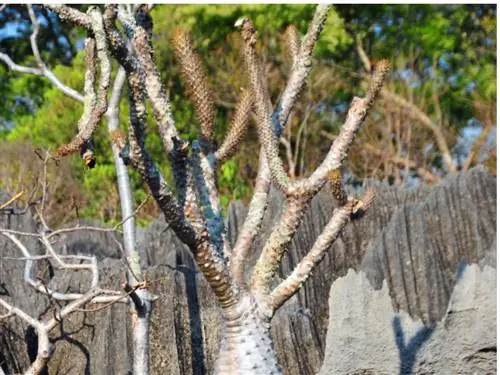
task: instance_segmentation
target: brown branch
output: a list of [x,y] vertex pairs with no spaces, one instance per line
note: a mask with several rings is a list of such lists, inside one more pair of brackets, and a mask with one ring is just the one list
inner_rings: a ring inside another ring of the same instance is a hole
[[0,210],[4,209],[13,203],[18,199],[24,194],[24,190],[18,193],[4,203],[0,205]]
[[406,111],[410,118],[418,121],[432,131],[435,137],[438,148],[442,155],[448,169],[452,173],[456,173],[456,168],[453,162],[450,151],[448,147],[446,139],[441,128],[426,114],[419,108],[402,97],[396,94],[384,89],[381,93],[382,98]]
[[[380,90],[380,94],[383,99],[404,109],[412,119],[416,120],[432,131],[436,139],[437,145],[442,155],[448,169],[451,173],[455,173],[456,169],[441,126],[435,122],[417,106],[398,95],[385,89]],[[357,38],[357,50],[366,70],[370,72],[370,62],[368,57],[362,46],[361,38]],[[435,94],[434,97],[438,119],[442,117],[437,97]]]
[[215,117],[215,111],[213,95],[208,85],[205,71],[201,60],[194,48],[190,33],[180,28],[176,28],[173,33],[172,41],[174,46],[174,51],[180,66],[183,79],[190,99],[194,103],[195,112],[201,126],[201,136],[202,146],[207,147],[210,151],[213,140],[213,128]]
[[293,66],[297,63],[299,56],[301,46],[300,35],[295,25],[289,25],[286,29],[283,36],[286,54],[288,59],[292,66],[293,71]]
[[490,132],[492,127],[492,123],[488,123],[487,125],[484,125],[483,129],[480,134],[475,141],[471,148],[471,150],[464,163],[462,169],[463,171],[467,171],[470,167],[470,166],[474,164],[481,147],[485,143],[487,136]]
[[395,155],[390,155],[386,153],[382,150],[368,143],[364,143],[363,146],[364,149],[380,158],[389,160],[392,163],[396,165],[401,168],[407,168],[415,171],[428,183],[435,183],[441,179],[425,168],[420,166],[414,161],[408,158],[402,157]]
[[220,162],[230,159],[236,152],[246,134],[249,125],[251,112],[253,101],[252,92],[249,90],[244,90],[241,94],[232,119],[229,130],[222,144],[214,154],[215,158]]

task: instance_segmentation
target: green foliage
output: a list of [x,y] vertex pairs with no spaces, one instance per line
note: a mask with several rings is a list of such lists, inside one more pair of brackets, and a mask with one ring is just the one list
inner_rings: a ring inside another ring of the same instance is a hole
[[[338,5],[331,11],[320,40],[315,50],[315,64],[308,86],[295,107],[290,128],[296,135],[304,117],[308,115],[307,127],[303,127],[300,156],[306,168],[299,173],[305,173],[318,164],[329,146],[320,131],[335,132],[343,119],[343,113],[352,97],[363,93],[363,81],[357,74],[362,68],[354,43],[358,35],[362,38],[364,48],[372,59],[388,58],[393,61],[394,71],[391,84],[397,92],[405,93],[411,88],[413,97],[432,118],[436,114],[431,94],[438,92],[444,118],[455,127],[463,127],[471,117],[477,115],[477,101],[491,105],[496,99],[496,9],[490,5]],[[242,16],[251,18],[259,31],[259,52],[265,60],[271,99],[275,102],[284,86],[290,68],[284,57],[281,34],[289,24],[295,24],[304,36],[316,5],[279,5],[267,4],[203,5],[160,5],[155,7],[152,14],[154,21],[153,41],[157,65],[169,93],[176,127],[185,139],[193,140],[198,137],[198,125],[192,105],[187,99],[170,41],[173,29],[178,26],[192,31],[195,46],[206,68],[217,106],[215,137],[219,144],[224,140],[240,87],[247,86],[245,69],[240,52],[240,37],[233,24]],[[0,137],[10,142],[24,141],[36,146],[53,150],[74,138],[83,105],[67,97],[42,77],[9,72],[0,64],[0,89],[4,104],[0,109]],[[117,223],[120,216],[115,182],[116,178],[106,125],[104,119],[93,140],[98,161],[96,168],[86,171],[78,154],[68,158],[72,178],[80,182],[79,192],[86,202],[79,212],[83,215]],[[239,153],[221,166],[218,182],[224,208],[231,199],[248,200],[257,168],[257,135],[252,128]],[[69,42],[67,50],[42,48],[45,59],[62,82],[82,93],[85,68],[82,50],[77,54],[72,47],[82,38],[83,30],[66,26],[59,31]],[[148,131],[146,142],[148,149],[169,181],[171,174],[151,110],[148,105]],[[20,37],[1,41],[19,64],[36,67],[26,37],[30,31],[28,26]],[[132,172],[132,180],[136,205],[146,198],[147,192],[140,178]],[[128,111],[125,88],[120,105],[120,128],[127,131]],[[157,214],[152,204],[138,220],[143,223]],[[48,46],[55,36],[44,30],[40,46]],[[26,15],[22,8],[7,7],[16,13],[26,22]],[[418,134],[424,143],[428,141],[428,134]],[[382,117],[373,113],[373,119]]]
[[251,190],[246,181],[238,175],[239,165],[235,160],[229,160],[221,166],[218,182],[221,187],[221,195],[220,199],[223,210],[226,210],[230,201],[242,199],[246,197],[250,194]]

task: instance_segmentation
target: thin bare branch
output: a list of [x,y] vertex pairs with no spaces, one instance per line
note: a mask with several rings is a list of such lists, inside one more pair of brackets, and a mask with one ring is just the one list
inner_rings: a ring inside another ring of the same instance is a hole
[[24,194],[24,190],[16,194],[11,198],[4,203],[2,204],[0,204],[0,210],[1,210],[7,207],[13,203],[18,199]]
[[7,314],[5,315],[12,316],[14,315],[17,316],[29,324],[36,328],[42,328],[42,323],[32,317],[20,309],[17,308],[13,306],[4,300],[0,298],[0,304],[3,308],[7,310]]
[[47,77],[52,84],[61,91],[70,97],[82,103],[84,99],[82,95],[75,90],[62,83],[48,67],[44,63],[41,58],[40,52],[38,48],[38,44],[37,40],[40,27],[39,23],[33,10],[32,5],[27,5],[28,11],[33,27],[33,31],[30,37],[30,42],[32,51],[35,58],[42,74]]
[[485,125],[484,124],[483,129],[472,146],[471,145],[471,150],[467,158],[463,164],[462,171],[466,171],[473,165],[482,146],[485,142],[493,126],[492,123],[489,123]]
[[454,163],[445,137],[440,127],[426,114],[419,108],[402,97],[385,89],[380,92],[383,99],[405,110],[411,118],[418,121],[432,131],[435,137],[438,148],[442,155],[448,169],[452,173],[456,173],[456,167]]
[[1,60],[12,70],[17,71],[21,73],[25,73],[37,75],[41,76],[43,73],[40,69],[31,67],[27,67],[16,64],[7,54],[0,52],[0,60]]
[[[437,145],[442,155],[448,169],[452,173],[456,173],[456,167],[454,163],[444,135],[440,126],[437,124],[417,106],[398,95],[385,89],[381,89],[380,94],[383,99],[405,110],[411,118],[418,121],[432,131],[436,139]],[[358,38],[357,43],[357,51],[364,65],[366,71],[370,72],[371,68],[370,61],[362,46],[361,38]],[[441,118],[439,104],[436,97],[434,97],[435,105],[437,102],[437,108],[438,118]]]
[[407,168],[416,172],[420,176],[428,183],[434,183],[440,180],[440,177],[434,174],[424,167],[419,166],[419,164],[412,160],[408,158],[388,154],[379,148],[365,142],[362,147],[372,154],[382,159],[388,159],[392,163],[396,165],[400,168]]
[[370,73],[372,68],[371,66],[371,62],[362,46],[362,40],[360,34],[356,35],[356,45],[358,54],[363,64],[364,68],[367,73]]
[[4,62],[11,70],[24,73],[47,77],[54,86],[67,95],[80,102],[84,102],[84,98],[80,93],[61,82],[55,75],[43,62],[41,58],[37,43],[37,38],[39,31],[39,23],[35,15],[31,5],[28,5],[28,11],[33,27],[33,32],[30,37],[31,47],[39,68],[21,66],[17,64],[5,53],[0,53],[0,60]]

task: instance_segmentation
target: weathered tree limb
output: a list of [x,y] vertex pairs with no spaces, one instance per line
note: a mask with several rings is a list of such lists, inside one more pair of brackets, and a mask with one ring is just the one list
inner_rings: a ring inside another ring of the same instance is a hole
[[257,41],[257,31],[249,19],[240,20],[244,45],[244,54],[250,81],[253,90],[254,104],[257,115],[257,125],[259,132],[259,140],[264,149],[272,180],[274,186],[284,193],[288,193],[290,182],[288,176],[284,170],[283,164],[279,156],[279,149],[278,138],[273,129],[271,118],[271,112],[269,106],[270,99],[264,79],[262,64],[257,56],[255,48]]
[[93,105],[95,98],[93,91],[93,80],[91,80],[90,75],[95,77],[96,67],[91,68],[89,65],[96,65],[96,60],[92,53],[93,48],[90,43],[88,50],[87,67],[89,75],[89,82],[86,81],[86,87],[85,87],[87,102],[85,102],[84,113],[78,124],[79,132],[73,141],[66,145],[61,146],[56,153],[56,157],[61,157],[80,150],[83,156],[87,150],[92,151],[90,140],[96,128],[107,109],[107,102],[108,88],[110,84],[111,71],[111,67],[109,59],[106,37],[103,24],[102,15],[97,7],[90,7],[88,11],[91,20],[92,30],[95,40],[95,47],[97,50],[97,57],[100,63],[100,79],[97,97],[97,102]]

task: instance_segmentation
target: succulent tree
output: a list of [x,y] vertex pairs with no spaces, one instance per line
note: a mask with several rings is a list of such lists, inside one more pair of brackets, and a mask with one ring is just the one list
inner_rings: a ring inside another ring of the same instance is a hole
[[[200,271],[208,282],[219,305],[224,324],[220,349],[214,368],[216,374],[281,374],[270,335],[270,324],[275,312],[298,291],[343,229],[351,220],[361,217],[374,198],[374,191],[368,190],[362,199],[348,196],[341,185],[341,169],[356,135],[382,87],[390,66],[385,60],[374,67],[369,87],[364,98],[354,97],[344,123],[323,161],[310,176],[301,180],[293,180],[287,175],[279,154],[279,137],[286,126],[293,106],[305,85],[312,67],[314,47],[327,17],[330,5],[319,5],[304,37],[300,38],[297,29],[290,25],[287,31],[288,50],[293,62],[287,84],[274,108],[268,94],[262,61],[256,49],[257,32],[250,19],[241,18],[235,24],[241,31],[244,58],[248,74],[248,87],[239,93],[239,103],[230,122],[230,130],[219,148],[213,138],[215,107],[201,60],[195,52],[188,32],[178,29],[172,38],[177,59],[181,67],[187,93],[193,103],[200,127],[199,138],[191,142],[182,139],[176,128],[168,95],[156,66],[152,43],[153,23],[148,6],[141,5],[132,7],[107,5],[102,13],[98,7],[90,7],[86,14],[63,5],[46,5],[63,20],[88,30],[87,55],[88,72],[85,84],[88,93],[82,118],[78,125],[78,133],[72,142],[59,148],[54,157],[62,157],[73,152],[79,152],[89,160],[92,152],[92,135],[108,108],[107,98],[110,84],[111,55],[119,64],[122,77],[127,83],[129,104],[128,135],[115,130],[111,138],[115,149],[124,163],[140,173],[169,225],[192,252]],[[228,240],[216,182],[218,167],[238,150],[253,116],[260,140],[259,168],[247,216],[233,247]],[[327,182],[331,184],[339,206],[312,247],[291,273],[272,288],[271,282],[313,198]],[[247,263],[263,219],[271,185],[285,196],[284,207],[252,270],[246,270]],[[175,187],[170,186],[150,155],[145,145],[147,109],[147,100],[151,106],[162,142],[173,172]],[[99,65],[100,77],[97,94],[92,94]]]

